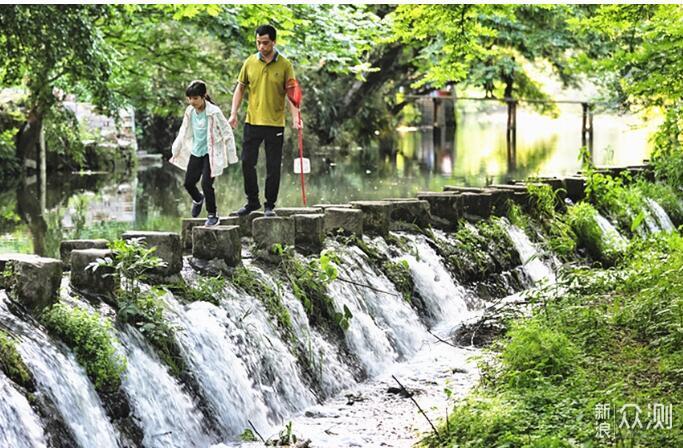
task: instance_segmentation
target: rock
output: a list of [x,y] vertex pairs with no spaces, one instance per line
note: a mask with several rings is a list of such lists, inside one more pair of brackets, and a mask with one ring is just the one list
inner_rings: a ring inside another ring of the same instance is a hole
[[384,201],[354,201],[350,204],[355,208],[362,210],[363,214],[363,228],[364,232],[384,236],[388,235],[391,216],[392,204]]
[[76,249],[71,252],[71,259],[72,267],[70,275],[70,285],[76,289],[96,294],[106,294],[113,293],[116,288],[115,279],[112,274],[114,273],[114,268],[101,266],[96,269],[89,269],[88,266],[99,259],[111,258],[115,257],[113,253],[110,249]]
[[291,216],[295,223],[295,242],[296,248],[306,253],[319,252],[322,248],[324,241],[324,214],[296,214]]
[[461,194],[463,202],[464,212],[470,215],[478,216],[483,218],[487,218],[491,215],[492,203],[492,195],[489,193],[479,193],[465,192]]
[[32,313],[38,313],[58,300],[58,292],[63,270],[63,264],[61,260],[33,255],[9,253],[11,254],[0,254],[0,269],[2,286],[8,290],[8,295],[14,300],[20,302]]
[[282,217],[255,218],[252,223],[252,233],[257,250],[268,253],[271,253],[274,244],[279,244],[283,246],[295,246],[295,219]]
[[137,238],[142,238],[145,245],[149,248],[156,248],[153,255],[161,258],[161,259],[168,264],[164,267],[156,268],[150,271],[150,279],[157,277],[164,278],[172,276],[180,272],[182,268],[182,262],[183,248],[181,244],[180,234],[173,232],[135,231],[127,231],[121,236],[125,240]]
[[104,239],[83,239],[81,240],[65,240],[60,242],[60,257],[66,270],[70,269],[70,255],[73,250],[89,249],[93,248],[100,249],[107,249],[108,241]]
[[514,191],[507,189],[487,188],[485,192],[491,194],[491,213],[497,216],[506,216],[508,211],[508,205],[510,201],[513,201]]
[[322,210],[325,211],[330,208],[341,208],[348,209],[352,208],[351,204],[316,204],[312,207],[324,209]]
[[252,236],[252,226],[253,220],[264,216],[264,213],[260,211],[252,211],[249,215],[237,217],[239,222],[240,230],[242,236]]
[[476,187],[456,186],[447,185],[443,187],[443,191],[446,192],[457,192],[461,193],[465,192],[476,193],[480,193],[484,192],[484,188]]
[[226,226],[221,225],[217,226],[197,226],[193,228],[192,239],[192,254],[194,258],[205,260],[220,259],[224,261],[228,266],[238,266],[241,262],[241,252],[240,229],[238,225]]
[[567,197],[571,199],[572,201],[577,202],[585,198],[585,188],[586,180],[584,177],[576,176],[571,176],[563,179],[564,187],[567,192]]
[[347,234],[353,234],[359,237],[363,236],[363,222],[362,211],[358,209],[348,208],[326,208],[324,218],[324,229],[325,233],[335,233],[340,230]]

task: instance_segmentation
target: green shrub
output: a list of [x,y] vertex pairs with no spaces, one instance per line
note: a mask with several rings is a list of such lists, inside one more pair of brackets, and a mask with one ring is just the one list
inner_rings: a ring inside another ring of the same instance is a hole
[[72,308],[64,303],[57,303],[47,310],[42,316],[42,321],[49,330],[60,338],[73,349],[80,364],[83,365],[89,377],[93,382],[97,390],[109,392],[115,391],[120,385],[122,373],[126,370],[126,360],[116,353],[111,332],[111,324],[100,316],[78,307]]
[[387,260],[383,264],[383,268],[382,270],[407,302],[411,302],[414,289],[414,284],[408,262],[405,260],[401,260],[396,262]]
[[503,376],[509,381],[524,385],[533,385],[537,379],[546,379],[552,381],[558,381],[570,375],[574,368],[577,361],[578,351],[565,335],[543,324],[537,319],[523,320],[513,325],[508,334],[509,340],[501,356],[504,369]]
[[605,235],[596,220],[597,212],[594,207],[587,203],[583,202],[569,208],[567,215],[567,220],[573,231],[576,235],[578,244],[586,248],[591,257],[608,265],[613,265],[621,255],[621,247],[616,235]]
[[16,348],[16,342],[4,331],[0,330],[0,369],[14,382],[28,389],[33,389],[33,380],[29,370],[23,361]]

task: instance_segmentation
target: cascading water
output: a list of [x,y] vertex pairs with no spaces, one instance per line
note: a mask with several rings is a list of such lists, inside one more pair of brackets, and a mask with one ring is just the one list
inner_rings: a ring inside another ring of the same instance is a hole
[[599,213],[596,212],[595,217],[596,222],[600,228],[604,238],[605,238],[608,243],[618,250],[624,250],[628,244],[628,242],[606,218]]
[[369,375],[373,376],[379,373],[391,362],[408,357],[416,351],[425,335],[426,330],[409,304],[405,302],[392,283],[383,275],[378,273],[370,266],[366,257],[358,247],[354,246],[343,248],[336,243],[329,246],[342,256],[343,261],[339,267],[339,279],[329,285],[329,292],[340,312],[345,304],[353,314],[353,324],[345,333],[348,346],[358,357]]
[[[394,260],[407,260],[415,286],[424,301],[430,318],[430,326],[443,322],[451,325],[467,318],[469,313],[467,303],[473,301],[472,294],[454,280],[435,251],[430,245],[425,236],[412,234],[404,232],[396,232],[397,236],[405,238],[414,249],[410,253],[397,256]],[[382,239],[376,239],[375,243],[379,250],[389,256],[388,247]]]
[[143,443],[145,447],[181,448],[190,447],[204,447],[217,438],[204,427],[202,416],[197,410],[192,398],[184,392],[180,385],[171,375],[148,344],[137,331],[129,326],[117,334],[124,348],[127,364],[127,368],[122,380],[122,386],[144,433]]
[[519,254],[522,265],[524,270],[534,282],[546,281],[550,283],[555,283],[555,275],[552,269],[540,259],[540,253],[523,231],[514,225],[510,224],[507,220],[501,220],[502,224],[506,230],[516,249]]
[[649,210],[652,214],[658,223],[659,227],[662,231],[671,231],[675,230],[675,226],[666,212],[657,202],[650,198],[645,198],[645,201]]
[[6,376],[0,370],[0,446],[4,447],[21,448],[43,448],[47,447],[42,427],[39,419],[30,406],[25,397],[16,390],[10,383]]
[[71,353],[64,353],[54,345],[41,328],[27,323],[13,315],[7,307],[6,296],[3,291],[0,295],[0,322],[4,327],[12,328],[20,340],[17,350],[35,379],[38,392],[46,394],[56,406],[75,439],[81,447],[119,447],[118,432],[109,421],[99,398],[85,372]]

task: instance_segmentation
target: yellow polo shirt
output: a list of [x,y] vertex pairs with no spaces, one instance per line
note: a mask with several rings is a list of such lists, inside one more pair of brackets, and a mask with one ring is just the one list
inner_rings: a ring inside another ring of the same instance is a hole
[[252,125],[274,126],[285,127],[285,110],[286,84],[288,80],[295,79],[292,63],[276,51],[274,58],[268,63],[262,60],[259,52],[246,59],[240,72],[238,81],[247,87],[248,97],[248,106],[246,122]]

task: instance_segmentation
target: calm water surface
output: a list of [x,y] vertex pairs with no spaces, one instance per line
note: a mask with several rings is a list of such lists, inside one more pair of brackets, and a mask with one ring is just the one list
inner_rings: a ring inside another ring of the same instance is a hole
[[[306,190],[309,205],[320,203],[344,203],[352,200],[397,197],[414,197],[418,191],[439,191],[446,185],[464,185],[477,186],[535,175],[566,175],[574,173],[580,168],[578,154],[581,143],[581,107],[561,104],[559,117],[555,119],[540,115],[524,108],[518,108],[517,152],[516,166],[509,166],[505,140],[506,115],[502,106],[493,105],[457,107],[457,127],[402,126],[398,129],[390,146],[393,150],[381,153],[376,142],[366,147],[351,147],[342,152],[305,149],[312,162],[312,173],[306,176]],[[179,231],[181,218],[189,216],[190,199],[182,186],[184,172],[164,162],[156,167],[142,167],[135,173],[124,175],[104,173],[61,175],[49,178],[43,196],[37,183],[26,186],[9,184],[0,195],[0,252],[40,252],[54,256],[58,254],[59,241],[68,238],[116,238],[126,229],[146,229]],[[630,116],[595,114],[594,161],[598,166],[639,164],[648,157],[652,147],[648,140],[658,124]],[[226,215],[244,204],[241,168],[237,165],[229,167],[216,183],[219,214]],[[299,176],[293,173],[293,149],[290,144],[283,164],[279,206],[302,206]],[[259,184],[263,190],[265,170],[262,151],[259,163]]]

